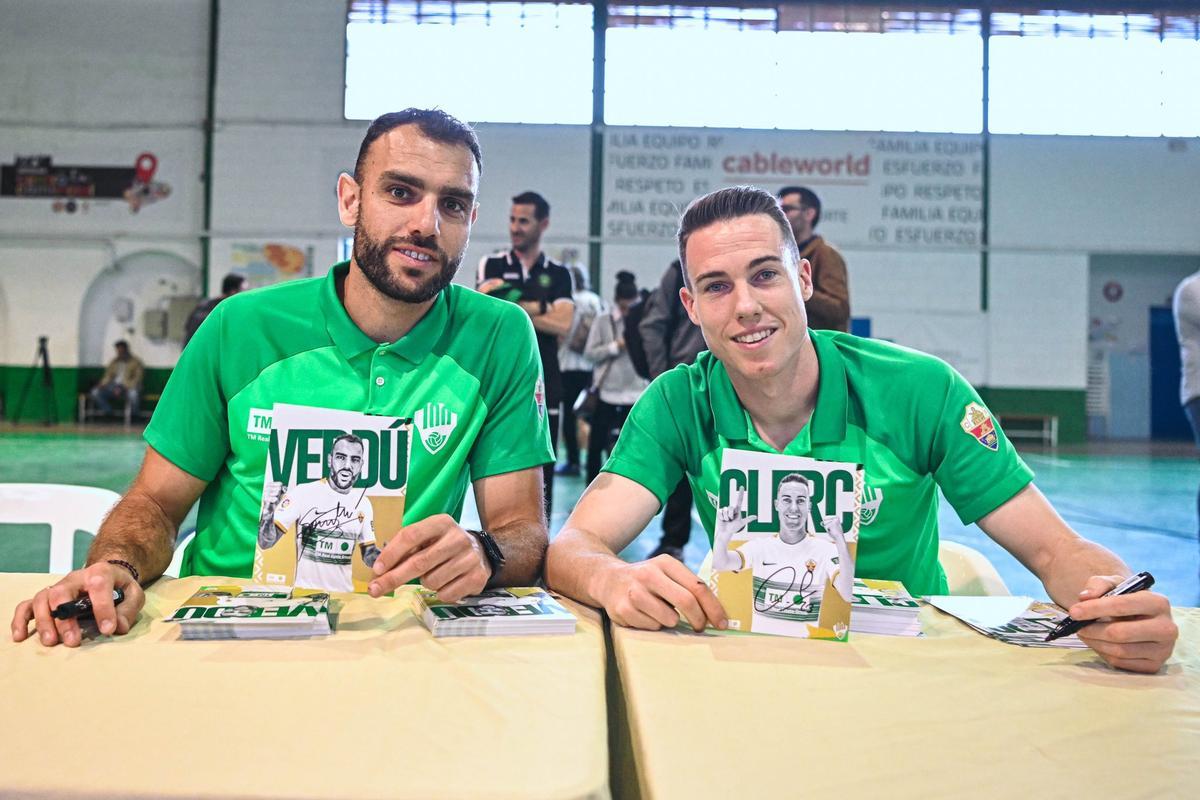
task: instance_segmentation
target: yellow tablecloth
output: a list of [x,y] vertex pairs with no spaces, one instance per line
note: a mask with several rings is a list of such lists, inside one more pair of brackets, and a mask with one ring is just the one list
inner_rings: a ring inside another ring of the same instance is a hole
[[[346,594],[336,633],[328,638],[294,641],[181,641],[177,626],[159,621],[201,585],[228,579],[191,578],[154,584],[139,622],[129,636],[86,642],[80,649],[46,648],[31,639],[17,646],[6,632],[0,639],[0,796],[127,798],[166,797],[193,798],[602,798],[608,796],[603,630],[595,613],[572,605],[580,619],[574,636],[434,639],[411,613],[405,598],[375,600]],[[49,582],[46,575],[0,575],[0,605],[7,623],[15,604]]]
[[849,644],[770,637],[650,633],[614,627],[612,633],[628,725],[615,724],[614,760],[636,762],[636,786],[646,798],[953,798],[1023,800],[1050,798],[1200,798],[1200,609],[1174,609],[1182,640],[1162,673],[1153,677],[1116,672],[1089,651],[1022,648],[988,639],[928,606],[922,611],[925,639],[853,635]]

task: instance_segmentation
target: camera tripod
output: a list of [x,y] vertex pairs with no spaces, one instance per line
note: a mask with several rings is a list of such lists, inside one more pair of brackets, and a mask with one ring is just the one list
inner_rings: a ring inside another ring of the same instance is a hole
[[20,419],[23,410],[36,373],[40,368],[43,402],[43,418],[46,425],[58,424],[58,417],[53,375],[50,365],[47,347],[48,336],[40,336],[30,372],[27,375],[18,400],[14,407],[11,419],[15,421]]

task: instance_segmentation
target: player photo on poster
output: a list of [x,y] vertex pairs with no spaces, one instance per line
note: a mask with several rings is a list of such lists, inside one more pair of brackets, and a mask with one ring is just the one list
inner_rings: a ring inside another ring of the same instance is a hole
[[723,452],[713,548],[713,584],[735,630],[806,638],[845,639],[848,632],[863,485],[862,465],[726,448]]
[[274,404],[253,573],[256,583],[345,592],[365,592],[373,563],[389,537],[401,528],[405,504],[412,425],[408,419],[285,404]]

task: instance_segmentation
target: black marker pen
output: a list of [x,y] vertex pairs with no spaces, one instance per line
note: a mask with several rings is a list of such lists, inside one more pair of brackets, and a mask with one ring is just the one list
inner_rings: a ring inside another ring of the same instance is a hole
[[[56,619],[70,619],[75,618],[83,620],[94,618],[93,611],[93,605],[89,596],[85,595],[74,600],[63,603],[51,611],[51,616]],[[125,596],[123,590],[119,588],[113,588],[112,593],[114,605],[118,605],[123,601]]]
[[[1128,578],[1100,597],[1106,597],[1130,594],[1150,588],[1155,582],[1153,576],[1147,572],[1142,572]],[[1057,625],[1048,635],[1045,640],[1047,642],[1076,633],[1080,629],[1097,621],[1093,619],[1081,621],[1077,621],[1068,616]]]

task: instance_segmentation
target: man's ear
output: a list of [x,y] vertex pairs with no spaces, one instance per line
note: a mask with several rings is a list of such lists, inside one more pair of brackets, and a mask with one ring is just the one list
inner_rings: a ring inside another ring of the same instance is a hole
[[540,233],[544,234],[550,225],[550,218],[546,216],[546,218],[538,222]]
[[807,302],[813,294],[814,288],[812,278],[811,263],[806,259],[800,259],[798,267],[798,278],[800,286],[802,299]]
[[348,227],[354,227],[358,218],[361,188],[352,176],[344,172],[338,176],[337,190],[339,218],[342,224]]
[[473,204],[470,216],[470,224],[474,225],[477,219],[478,212],[479,208],[479,203],[477,202]]
[[691,291],[686,285],[679,289],[679,297],[692,323],[699,327],[700,323],[695,311],[695,298]]

